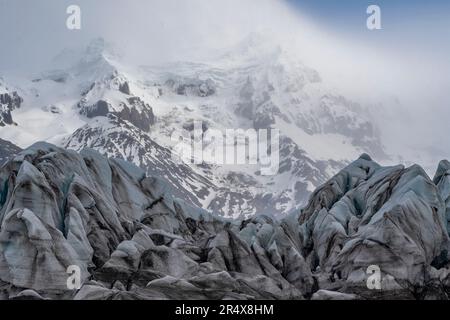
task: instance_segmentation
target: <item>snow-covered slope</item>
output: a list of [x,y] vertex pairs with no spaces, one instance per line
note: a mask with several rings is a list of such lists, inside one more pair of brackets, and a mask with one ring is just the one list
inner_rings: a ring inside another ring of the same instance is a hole
[[[101,39],[94,40],[85,50],[64,51],[55,60],[56,70],[43,72],[29,81],[16,81],[24,101],[22,108],[14,111],[15,127],[7,130],[0,128],[0,135],[22,147],[41,139],[77,150],[87,147],[94,148],[107,155],[126,159],[146,169],[148,173],[165,178],[170,181],[178,196],[192,203],[225,216],[246,216],[258,213],[287,213],[298,208],[305,203],[310,193],[352,159],[365,151],[380,159],[386,157],[375,124],[371,122],[369,111],[361,105],[344,96],[323,82],[318,72],[306,66],[288,49],[274,45],[259,35],[252,35],[237,46],[209,61],[198,62],[182,62],[150,67],[139,67],[125,63],[113,47]],[[205,130],[209,128],[225,131],[229,129],[265,129],[274,128],[280,130],[280,168],[275,176],[262,176],[258,165],[233,165],[179,164],[172,160],[171,152],[175,144],[170,138],[173,131],[184,129],[192,132],[194,121],[202,121]]]
[[[318,72],[305,66],[288,51],[277,46],[273,47],[258,35],[252,35],[232,50],[209,62],[197,63],[176,63],[164,66],[142,68],[142,77],[148,89],[157,88],[160,95],[152,105],[158,120],[151,134],[155,140],[170,147],[170,140],[163,141],[161,135],[169,137],[172,132],[180,128],[192,128],[192,120],[202,120],[206,127],[224,130],[232,128],[255,129],[277,128],[281,130],[280,151],[280,170],[274,178],[257,175],[257,168],[224,166],[215,170],[216,174],[225,171],[226,180],[219,183],[226,184],[230,181],[228,189],[235,192],[216,195],[217,199],[208,203],[212,210],[211,202],[231,209],[224,214],[235,215],[241,212],[287,212],[305,201],[309,193],[328,178],[348,161],[365,151],[381,159],[386,157],[376,128],[367,109],[345,97],[323,83]],[[241,196],[248,194],[249,198]]]

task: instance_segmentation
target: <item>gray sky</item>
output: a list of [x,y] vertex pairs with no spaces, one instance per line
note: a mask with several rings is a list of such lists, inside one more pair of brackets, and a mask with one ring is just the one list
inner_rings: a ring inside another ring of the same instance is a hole
[[[289,0],[134,0],[128,1],[114,0],[0,0],[0,39],[3,45],[0,62],[0,70],[36,67],[43,64],[65,47],[82,44],[97,36],[101,36],[120,45],[132,57],[148,63],[165,59],[179,59],[189,53],[195,53],[229,45],[254,30],[274,31],[280,34],[303,38],[323,52],[327,47],[317,37],[316,44],[312,35],[316,36],[318,29],[322,35],[328,35],[327,41],[336,40],[333,46],[349,47],[353,52],[356,47],[363,48],[370,52],[389,54],[391,59],[411,59],[444,60],[450,52],[450,16],[449,5],[440,0],[432,0],[436,3],[427,9],[414,0],[402,6],[400,1],[379,1],[382,5],[383,31],[370,32],[365,27],[365,0],[336,1],[324,0],[315,1]],[[82,11],[82,30],[69,32],[65,26],[67,5],[78,4]]]
[[[273,3],[283,1],[259,0],[226,1],[210,0],[133,0],[129,1],[111,0],[69,0],[41,0],[37,1],[19,0],[0,0],[0,39],[10,45],[2,50],[1,69],[15,69],[26,66],[28,68],[43,64],[53,55],[65,47],[84,43],[97,36],[102,36],[124,47],[130,55],[140,56],[140,60],[151,62],[169,58],[177,58],[185,56],[185,51],[197,49],[204,50],[212,47],[225,46],[227,41],[234,40],[239,36],[262,27],[270,28],[277,25],[272,19],[277,17],[276,11],[280,12],[284,9],[282,5],[273,6]],[[80,5],[82,14],[82,29],[78,31],[68,31],[65,26],[67,6],[72,4]]]

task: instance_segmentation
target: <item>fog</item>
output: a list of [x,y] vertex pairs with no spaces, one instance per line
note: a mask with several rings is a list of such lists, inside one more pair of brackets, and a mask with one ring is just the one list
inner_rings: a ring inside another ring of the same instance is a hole
[[[0,40],[2,44],[0,64],[0,76],[15,73],[32,73],[50,67],[52,58],[64,48],[84,45],[92,39],[100,36],[116,44],[125,54],[125,58],[136,65],[161,63],[179,60],[194,60],[201,61],[235,44],[252,32],[258,32],[295,51],[306,64],[319,70],[325,80],[340,89],[343,93],[372,105],[374,114],[383,130],[387,146],[393,149],[408,145],[416,150],[429,149],[437,157],[445,156],[450,158],[450,144],[448,122],[450,111],[447,94],[449,87],[449,45],[447,40],[449,21],[438,15],[427,23],[415,22],[415,16],[405,16],[395,28],[369,32],[364,36],[359,32],[340,32],[329,25],[303,14],[300,6],[280,0],[134,0],[130,1],[110,0],[44,0],[38,1],[16,0],[0,0]],[[75,3],[81,7],[82,30],[71,31],[66,28],[66,7]],[[424,44],[413,35],[420,35],[422,39],[430,39]]]

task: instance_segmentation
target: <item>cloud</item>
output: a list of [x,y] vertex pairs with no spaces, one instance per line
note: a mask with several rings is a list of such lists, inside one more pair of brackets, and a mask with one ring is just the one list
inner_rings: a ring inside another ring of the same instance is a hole
[[[137,0],[130,1],[112,0],[44,0],[38,1],[17,0],[1,2],[0,39],[8,45],[2,47],[3,58],[0,62],[1,68],[38,67],[48,61],[64,47],[83,45],[98,35],[119,45],[135,63],[150,64],[168,60],[193,59],[202,59],[214,50],[231,46],[252,32],[259,32],[270,35],[277,41],[297,45],[299,56],[309,64],[313,64],[336,79],[336,83],[346,83],[355,85],[354,80],[373,89],[381,86],[394,87],[402,82],[416,80],[423,77],[409,76],[399,80],[408,71],[420,74],[439,73],[428,77],[429,81],[439,78],[442,60],[433,64],[425,52],[430,51],[418,44],[396,48],[388,45],[381,47],[374,34],[368,32],[366,38],[354,37],[350,34],[340,35],[329,25],[325,28],[302,14],[298,8],[283,0]],[[66,7],[72,4],[80,5],[82,13],[82,31],[68,31],[65,25]],[[424,25],[419,25],[420,31],[412,29],[414,25],[403,24],[406,28],[402,33],[396,30],[399,40],[423,32]],[[393,35],[388,31],[382,30],[376,37],[390,39],[391,45]],[[435,37],[434,29],[428,26],[427,32]],[[408,43],[414,42],[414,37]]]

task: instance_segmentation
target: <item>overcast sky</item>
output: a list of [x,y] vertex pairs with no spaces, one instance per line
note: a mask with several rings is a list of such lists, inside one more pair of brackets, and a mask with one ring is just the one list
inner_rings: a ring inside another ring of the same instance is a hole
[[[417,0],[380,0],[376,1],[358,0],[337,1],[333,0],[191,0],[132,0],[128,1],[114,0],[0,0],[0,38],[2,42],[2,57],[0,64],[1,69],[21,67],[28,62],[32,63],[43,62],[47,56],[66,46],[87,41],[95,36],[101,35],[134,47],[142,46],[153,47],[148,53],[149,59],[157,57],[162,50],[165,56],[177,56],[181,48],[190,46],[215,45],[255,29],[268,28],[278,28],[282,25],[289,25],[290,15],[298,14],[299,19],[308,19],[330,33],[365,44],[380,46],[385,50],[397,51],[408,49],[417,53],[426,52],[444,56],[449,54],[450,24],[450,1],[444,0],[421,1]],[[377,4],[381,6],[383,30],[375,32],[368,31],[365,24],[366,16],[365,10],[369,4]],[[78,4],[82,10],[82,31],[70,31],[65,28],[66,9],[69,4]],[[295,28],[284,32],[301,33]]]

